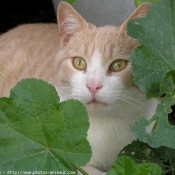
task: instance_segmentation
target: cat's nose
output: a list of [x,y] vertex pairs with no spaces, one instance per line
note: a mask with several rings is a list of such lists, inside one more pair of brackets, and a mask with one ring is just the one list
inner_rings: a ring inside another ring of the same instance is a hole
[[94,98],[95,95],[99,90],[100,89],[104,86],[100,83],[93,83],[95,82],[91,83],[93,82],[89,83],[88,82],[87,87],[93,96]]

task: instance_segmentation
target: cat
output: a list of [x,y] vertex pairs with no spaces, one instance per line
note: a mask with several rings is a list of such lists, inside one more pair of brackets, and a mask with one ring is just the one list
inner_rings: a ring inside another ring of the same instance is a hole
[[157,105],[157,101],[153,99],[147,100],[144,93],[135,85],[130,59],[130,55],[133,49],[139,45],[138,41],[128,36],[126,30],[127,22],[131,19],[145,17],[152,5],[148,3],[142,3],[120,27],[111,26],[97,27],[94,25],[86,22],[80,14],[70,5],[62,1],[58,8],[58,24],[28,24],[19,26],[5,33],[0,36],[0,97],[8,97],[11,89],[15,86],[16,83],[25,78],[36,78],[41,79],[55,86],[62,102],[69,99],[76,99],[82,102],[86,107],[88,112],[90,124],[87,139],[89,141],[92,151],[92,156],[90,162],[83,168],[91,175],[104,175],[114,163],[120,150],[135,139],[134,135],[130,131],[130,123],[142,114],[149,118],[155,113],[155,109]]

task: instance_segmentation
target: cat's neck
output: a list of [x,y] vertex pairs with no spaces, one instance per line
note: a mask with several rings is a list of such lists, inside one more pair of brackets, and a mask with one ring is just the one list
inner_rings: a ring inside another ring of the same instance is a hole
[[90,112],[89,116],[90,126],[89,130],[88,131],[88,140],[91,146],[93,155],[89,164],[94,166],[106,172],[116,159],[118,154],[127,144],[132,142],[135,138],[133,134],[131,133],[130,128],[130,124],[134,121],[141,115],[145,115],[145,117],[149,119],[154,115],[156,107],[158,103],[159,102],[154,99],[152,99],[146,102],[145,101],[145,106],[144,113],[138,112],[138,110],[126,109],[129,111],[127,111],[122,115],[116,112],[116,115],[113,116],[108,114],[102,113],[97,115]]

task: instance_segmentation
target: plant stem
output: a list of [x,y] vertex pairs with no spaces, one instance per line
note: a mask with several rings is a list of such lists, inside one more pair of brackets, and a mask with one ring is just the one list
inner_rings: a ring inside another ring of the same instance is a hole
[[157,128],[158,122],[156,121],[151,131],[151,133]]
[[82,169],[83,168],[77,167],[77,170],[83,174],[83,175],[87,175],[89,174]]

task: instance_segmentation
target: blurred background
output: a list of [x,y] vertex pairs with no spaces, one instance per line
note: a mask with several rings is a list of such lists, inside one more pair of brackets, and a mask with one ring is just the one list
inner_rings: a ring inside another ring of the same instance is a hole
[[55,12],[53,7],[52,0],[10,0],[12,1],[1,0],[0,5],[0,33],[2,33],[18,25],[27,23],[50,22],[55,22],[56,24],[56,19]]
[[[121,25],[132,12],[134,11],[135,7],[134,0],[78,0],[73,6],[87,21],[96,24],[97,26],[112,25]],[[55,11],[56,11],[60,0],[52,0],[53,2]]]
[[[30,0],[28,1],[24,0],[20,0],[10,1],[2,0],[0,4],[0,34],[18,25],[28,23],[56,23],[56,16],[58,4],[60,3],[60,0]],[[133,11],[135,9],[134,0],[78,0],[73,6],[87,21],[93,23],[98,26],[111,25],[119,25],[123,23],[126,19]]]

